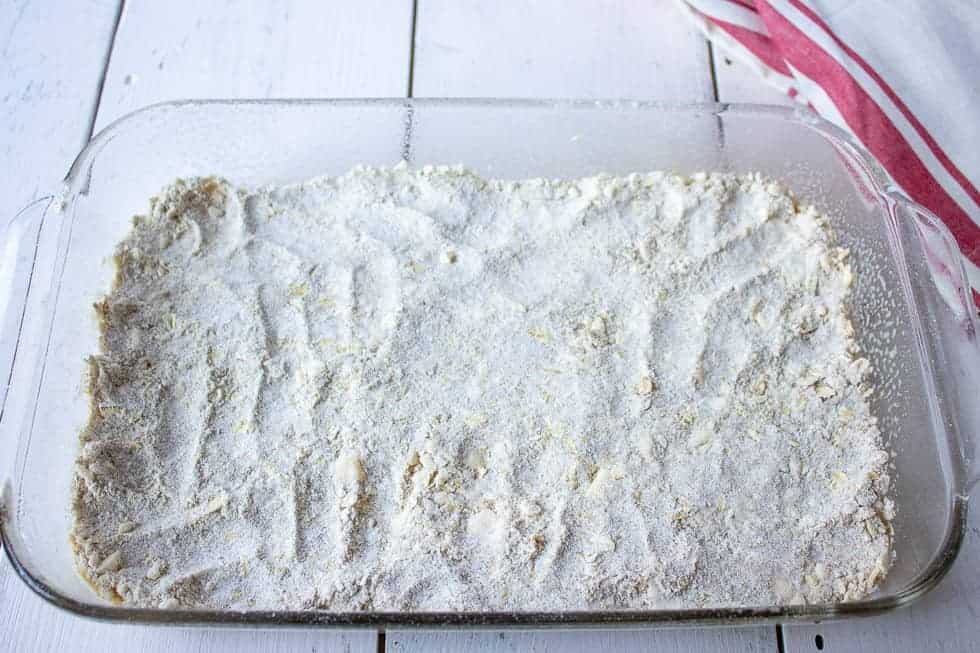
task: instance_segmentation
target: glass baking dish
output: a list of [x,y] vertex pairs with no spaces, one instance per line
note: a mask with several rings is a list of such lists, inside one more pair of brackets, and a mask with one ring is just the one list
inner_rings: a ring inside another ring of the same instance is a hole
[[[952,565],[965,531],[968,491],[977,482],[976,433],[979,422],[975,391],[980,375],[975,309],[952,236],[939,220],[892,188],[885,173],[846,133],[804,110],[746,105],[668,105],[640,102],[433,100],[188,101],[157,105],[135,112],[106,128],[85,147],[51,201],[34,204],[11,221],[0,239],[1,372],[10,382],[0,392],[0,429],[7,451],[17,450],[3,459],[2,541],[8,557],[21,578],[44,599],[76,614],[127,623],[364,626],[583,626],[750,623],[826,619],[878,613],[907,604],[935,586]],[[878,388],[873,405],[894,458],[896,562],[883,586],[869,599],[839,604],[684,610],[487,613],[340,613],[324,611],[174,611],[119,607],[97,597],[76,573],[69,542],[69,492],[78,434],[89,410],[82,383],[85,357],[99,349],[93,303],[108,289],[113,273],[111,252],[150,197],[175,178],[215,173],[247,185],[293,182],[319,175],[343,173],[356,164],[393,165],[403,158],[415,163],[462,163],[491,178],[559,177],[665,169],[689,174],[698,170],[758,171],[781,180],[828,215],[857,272],[851,312],[864,351],[874,365]]]

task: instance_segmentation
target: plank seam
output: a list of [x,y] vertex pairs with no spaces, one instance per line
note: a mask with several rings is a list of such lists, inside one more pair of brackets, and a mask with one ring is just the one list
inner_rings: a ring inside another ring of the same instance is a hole
[[412,99],[413,95],[416,39],[418,8],[418,0],[413,0],[412,5],[410,39],[409,68],[408,72],[407,97]]
[[718,84],[715,58],[713,48],[711,41],[707,41],[709,70],[710,74],[713,99],[717,103],[719,100],[719,89]]
[[105,61],[98,83],[97,88],[94,108],[92,112],[85,141],[86,143],[93,137],[98,114],[100,107],[109,68],[126,3],[126,0],[120,0],[116,15],[114,21],[113,29],[108,48],[106,52]]

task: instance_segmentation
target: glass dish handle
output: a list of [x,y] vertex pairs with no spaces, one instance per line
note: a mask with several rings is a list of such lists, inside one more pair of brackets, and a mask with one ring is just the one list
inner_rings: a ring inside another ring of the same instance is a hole
[[980,344],[978,340],[976,309],[973,309],[967,319],[968,327],[963,330],[959,339],[948,339],[947,344],[950,348],[953,382],[958,386],[955,395],[955,418],[957,422],[957,434],[964,463],[964,478],[963,495],[975,493],[980,483],[980,399]]
[[[19,212],[8,222],[0,227],[0,416],[6,414],[6,403],[12,369],[17,353],[36,261],[44,217],[52,201],[52,196],[46,196],[34,201]],[[0,421],[0,451],[15,446],[8,426],[10,419]]]
[[939,297],[935,319],[945,352],[944,360],[933,363],[944,367],[942,376],[948,380],[940,390],[947,400],[952,423],[948,425],[952,430],[963,461],[962,494],[967,495],[980,483],[980,403],[977,399],[980,386],[980,346],[977,307],[961,253],[952,235],[940,219],[922,206],[912,202],[897,190],[889,193],[900,214],[904,213],[914,221],[926,258],[927,265]]

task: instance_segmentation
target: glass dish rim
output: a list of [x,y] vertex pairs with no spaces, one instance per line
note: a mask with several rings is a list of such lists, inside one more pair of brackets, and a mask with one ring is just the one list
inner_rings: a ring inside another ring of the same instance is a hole
[[[843,603],[698,609],[463,612],[338,612],[323,610],[180,610],[126,607],[88,603],[65,596],[36,576],[20,561],[16,547],[12,482],[6,481],[0,497],[0,543],[19,578],[34,592],[52,605],[76,615],[106,622],[151,625],[282,626],[326,626],[344,628],[427,627],[523,628],[534,627],[629,627],[664,625],[745,625],[797,621],[808,622],[879,614],[909,604],[934,588],[950,569],[965,536],[968,499],[964,491],[965,460],[961,446],[949,446],[954,465],[947,529],[935,556],[910,584],[895,594]],[[848,154],[859,158],[881,200],[917,211],[956,252],[954,239],[945,224],[925,208],[911,201],[895,188],[880,165],[849,133],[804,108],[761,104],[704,102],[669,102],[621,99],[393,98],[300,98],[292,99],[196,99],[159,102],[129,112],[101,129],[78,153],[55,197],[61,207],[69,207],[77,195],[87,193],[88,171],[105,145],[145,114],[173,109],[246,106],[328,106],[412,108],[416,106],[588,110],[622,109],[720,115],[728,113],[784,120],[818,132],[833,142],[848,145]],[[966,285],[965,271],[959,262],[958,277]],[[410,138],[411,120],[406,118],[406,139]],[[975,311],[968,311],[968,319],[975,324]],[[972,298],[967,295],[968,308],[972,308]]]

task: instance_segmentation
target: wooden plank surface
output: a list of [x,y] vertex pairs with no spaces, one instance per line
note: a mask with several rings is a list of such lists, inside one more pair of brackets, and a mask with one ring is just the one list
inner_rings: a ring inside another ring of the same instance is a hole
[[637,98],[680,101],[711,100],[712,90],[706,42],[668,0],[580,2],[556,0],[498,3],[475,0],[418,0],[413,92],[416,97],[526,97]]
[[689,651],[694,652],[727,651],[776,653],[776,646],[773,629],[747,628],[722,628],[718,629],[602,630],[514,632],[456,632],[396,631],[388,634],[386,644],[388,653],[455,653],[462,651],[477,653],[516,653],[526,651],[538,653],[589,653],[597,651],[613,651],[625,653],[651,653]]
[[713,46],[713,61],[719,101],[724,102],[753,103],[770,104],[791,106],[795,103],[785,94],[762,81],[756,73],[743,63],[734,59],[718,48]]
[[74,157],[88,139],[89,120],[94,109],[117,11],[117,0],[93,0],[74,3],[72,7],[56,11],[43,3],[20,0],[16,2],[4,2],[0,11],[0,141],[0,161],[3,173],[0,177],[0,223],[5,223],[34,198],[53,189],[53,185],[64,176]]
[[0,650],[12,653],[51,652],[63,651],[68,653],[212,653],[226,651],[230,653],[248,652],[275,653],[324,653],[336,651],[347,653],[376,653],[376,633],[364,631],[343,632],[311,630],[264,630],[204,628],[198,629],[111,625],[85,620],[60,613],[38,615],[29,610],[24,611],[12,610],[12,617],[26,620],[20,632],[14,632],[15,639],[0,640]]
[[126,2],[97,119],[98,130],[128,112],[155,102],[179,99],[216,98],[402,97],[407,91],[410,52],[412,0],[371,0],[320,2],[240,0],[207,1],[177,0],[165,2]]

